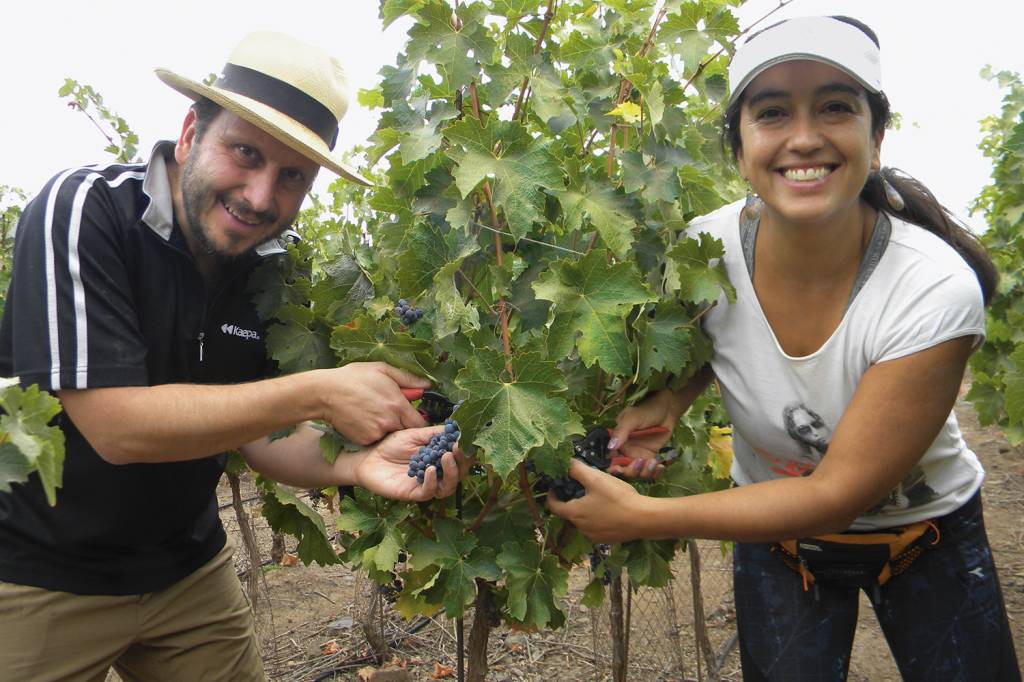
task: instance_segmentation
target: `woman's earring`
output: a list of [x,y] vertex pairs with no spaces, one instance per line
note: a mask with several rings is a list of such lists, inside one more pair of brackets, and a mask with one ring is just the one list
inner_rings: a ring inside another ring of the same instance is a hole
[[895,211],[901,211],[905,208],[905,203],[903,198],[891,183],[882,175],[882,183],[888,205]]

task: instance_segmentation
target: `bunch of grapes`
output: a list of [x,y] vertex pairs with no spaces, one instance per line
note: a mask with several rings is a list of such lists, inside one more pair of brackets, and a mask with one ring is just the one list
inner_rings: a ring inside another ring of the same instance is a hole
[[[532,487],[535,493],[545,493],[549,490],[553,489],[558,500],[564,502],[584,496],[585,492],[584,486],[569,476],[553,478],[541,472],[537,477]],[[523,464],[528,472],[535,473],[535,466],[533,460],[528,460]]]
[[423,311],[417,307],[410,307],[407,299],[399,299],[394,311],[401,321],[406,326],[410,326],[422,317]]
[[398,594],[403,589],[403,581],[392,572],[388,574],[389,583],[381,584],[377,586],[377,591],[386,602],[392,604],[396,601]]
[[418,483],[423,484],[426,469],[431,466],[435,466],[438,481],[443,480],[443,471],[440,465],[441,458],[445,452],[451,451],[461,434],[457,422],[449,418],[444,421],[444,431],[431,437],[428,443],[420,448],[410,459],[408,476],[417,478]]
[[595,544],[590,555],[590,570],[592,575],[596,576],[600,573],[602,577],[602,581],[605,586],[609,585],[611,581],[611,575],[607,565],[607,561],[610,551],[610,546],[607,544]]

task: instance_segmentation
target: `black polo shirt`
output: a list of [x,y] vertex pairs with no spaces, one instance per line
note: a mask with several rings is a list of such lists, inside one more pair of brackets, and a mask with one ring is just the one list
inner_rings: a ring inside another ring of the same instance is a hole
[[[23,385],[36,384],[46,390],[187,383],[233,383],[267,377],[272,371],[263,340],[264,330],[246,291],[248,276],[259,261],[285,252],[281,241],[263,244],[254,255],[229,266],[218,291],[208,291],[174,219],[166,167],[172,144],[158,143],[148,164],[77,168],[58,174],[26,207],[17,228],[12,278],[0,331],[0,376],[19,376]],[[56,507],[49,506],[36,476],[0,496],[0,580],[81,594],[139,594],[164,588],[200,567],[221,549],[226,539],[218,517],[215,489],[225,464],[225,455],[175,463],[111,465],[98,456],[64,413],[55,418],[67,439],[62,488],[58,490]]]

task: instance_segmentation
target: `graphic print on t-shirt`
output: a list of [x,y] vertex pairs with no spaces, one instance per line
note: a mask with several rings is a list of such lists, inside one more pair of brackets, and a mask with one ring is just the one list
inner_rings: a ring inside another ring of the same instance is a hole
[[885,511],[890,511],[904,509],[914,506],[920,506],[936,498],[937,494],[932,488],[927,485],[925,473],[920,466],[916,465],[911,470],[891,492],[866,513],[870,515]]
[[799,446],[801,453],[800,462],[806,466],[800,475],[807,475],[819,463],[829,447],[831,435],[831,429],[819,414],[802,403],[791,403],[783,409],[783,420],[787,433]]

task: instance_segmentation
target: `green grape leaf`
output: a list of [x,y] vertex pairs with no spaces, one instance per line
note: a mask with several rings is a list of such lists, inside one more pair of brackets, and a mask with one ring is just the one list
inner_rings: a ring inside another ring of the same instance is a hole
[[724,203],[721,196],[717,191],[714,179],[703,173],[693,166],[688,165],[680,168],[679,173],[682,183],[679,198],[683,213],[689,216],[703,215],[716,209]]
[[426,158],[440,147],[443,139],[441,134],[437,130],[436,125],[428,122],[421,125],[403,136],[399,148],[403,163],[408,164]]
[[549,270],[538,277],[533,286],[537,298],[553,302],[549,324],[549,352],[552,357],[568,357],[575,344],[583,361],[589,368],[596,363],[613,375],[632,375],[635,355],[634,345],[627,337],[625,319],[633,305],[645,303],[655,300],[631,262],[609,264],[607,251],[595,249],[578,261],[562,260],[551,263]]
[[333,367],[335,363],[329,347],[326,332],[311,309],[300,305],[288,304],[279,309],[277,316],[278,324],[272,324],[268,330],[266,343],[269,354],[278,362],[283,373],[292,373],[321,368]]
[[469,396],[458,408],[452,417],[458,421],[463,434],[462,439],[484,448],[483,461],[492,465],[499,476],[506,476],[535,448],[545,445],[556,447],[572,435],[583,432],[582,423],[559,394],[567,389],[553,362],[544,360],[539,353],[526,353],[511,359],[513,377],[508,376],[502,355],[490,349],[478,349],[456,378],[456,385]]
[[52,506],[56,504],[57,488],[61,487],[65,447],[63,430],[56,426],[51,426],[50,422],[61,410],[59,401],[49,393],[43,392],[34,384],[23,390],[15,379],[0,379],[0,406],[4,413],[0,417],[0,491],[10,492],[11,483],[24,483],[32,471],[37,472],[48,502]]
[[405,240],[401,245],[402,251],[398,257],[398,293],[404,297],[415,297],[428,288],[441,267],[448,261],[449,250],[440,228],[421,220],[407,232]]
[[690,324],[686,311],[675,302],[667,301],[658,304],[650,311],[655,316],[651,317],[644,313],[633,323],[639,339],[639,355],[638,378],[642,381],[649,379],[657,372],[680,373],[690,360],[691,335]]
[[655,542],[644,540],[627,543],[625,547],[629,553],[625,564],[632,584],[653,587],[665,587],[671,583],[673,576],[669,562],[673,552],[671,547],[666,548],[665,541]]
[[401,575],[403,582],[403,587],[396,600],[394,607],[404,619],[410,620],[416,616],[433,616],[438,607],[420,595],[435,584],[439,573],[437,566],[430,565],[421,570],[413,571],[403,571]]
[[399,55],[396,66],[392,67],[388,65],[383,66],[379,72],[382,77],[381,90],[385,105],[389,105],[393,102],[408,99],[416,79],[418,59],[409,60],[403,55]]
[[444,80],[448,91],[464,87],[478,79],[480,70],[479,63],[492,63],[496,45],[486,29],[484,21],[486,9],[478,3],[463,6],[458,10],[460,27],[453,26],[453,7],[441,0],[428,0],[427,4],[416,11],[417,24],[410,29],[407,53],[411,59],[426,59],[435,67]]
[[461,523],[448,519],[440,519],[434,522],[435,539],[418,536],[409,544],[410,564],[414,569],[423,569],[432,566],[440,567],[435,584],[423,593],[435,603],[442,603],[448,617],[461,617],[467,604],[471,603],[476,593],[476,579],[497,580],[501,574],[490,549],[478,546],[478,540],[474,535],[466,533]]
[[565,617],[558,603],[566,595],[568,588],[568,571],[560,565],[558,559],[552,555],[543,555],[539,546],[534,543],[505,543],[496,561],[506,574],[506,588],[508,592],[507,608],[510,616],[521,623],[540,628],[561,626]]
[[461,258],[447,264],[439,270],[434,279],[435,284],[434,295],[436,306],[434,329],[435,339],[442,339],[461,330],[465,332],[476,331],[480,329],[480,320],[478,307],[465,302],[456,285],[457,276],[462,260]]
[[342,531],[359,534],[359,541],[348,547],[349,554],[359,553],[360,564],[385,572],[393,570],[404,541],[399,525],[412,514],[412,507],[381,498],[361,489],[355,488],[355,497],[347,496],[342,497],[336,522],[337,528]]
[[658,32],[658,42],[667,46],[670,51],[683,59],[686,73],[694,73],[715,40],[700,28],[700,24],[705,18],[703,8],[700,3],[689,3],[680,8],[679,12],[668,15],[661,25]]
[[511,19],[519,18],[537,10],[538,3],[533,0],[494,0],[493,7],[495,12]]
[[619,156],[623,170],[624,188],[627,193],[632,193],[639,190],[644,200],[655,205],[658,201],[673,202],[679,195],[681,188],[677,167],[672,162],[651,160],[650,165],[646,164],[643,156],[636,151],[627,151]]
[[382,28],[386,29],[394,21],[402,16],[416,12],[419,9],[425,4],[425,0],[381,0],[380,7],[380,17],[383,22]]
[[392,330],[388,320],[379,322],[367,315],[361,315],[347,325],[336,327],[331,337],[330,347],[337,351],[339,357],[344,363],[362,361],[380,361],[422,376],[429,374],[421,362],[420,355],[429,356],[431,345],[429,341],[416,338],[406,333],[397,333]]
[[493,121],[482,127],[476,120],[464,120],[451,124],[445,131],[445,135],[454,145],[447,153],[459,166],[452,174],[463,199],[487,178],[493,178],[492,195],[497,208],[503,209],[511,232],[518,238],[526,235],[534,223],[542,221],[545,198],[542,188],[559,189],[563,187],[561,171],[557,160],[550,152],[548,143],[533,139],[521,123]]
[[341,255],[322,266],[322,275],[312,287],[311,296],[315,311],[332,324],[341,324],[350,320],[356,313],[362,309],[363,303],[374,296],[373,286],[363,272],[354,258],[348,255]]
[[598,607],[603,603],[606,591],[603,583],[603,579],[599,577],[595,577],[584,589],[583,595],[581,599],[581,605],[589,609],[593,609]]
[[340,559],[331,546],[322,517],[314,510],[297,498],[295,494],[281,484],[259,477],[258,485],[263,503],[263,514],[274,531],[287,533],[299,539],[297,551],[300,560],[306,565],[315,562],[323,566],[340,563]]
[[[735,290],[729,281],[722,258],[724,254],[724,247],[721,241],[706,233],[699,233],[699,239],[687,237],[678,242],[667,254],[676,266],[680,284],[679,296],[684,300],[696,303],[715,302],[723,292],[730,303],[735,301]],[[718,262],[712,264],[713,259]]]
[[606,68],[613,56],[613,48],[599,27],[580,25],[580,30],[574,31],[561,43],[560,50],[561,61],[573,64],[576,68],[585,70],[590,69]]
[[[1024,424],[1024,372],[1015,369],[1007,371],[1004,377],[1005,388],[1004,405],[1009,423],[1017,425]],[[1024,368],[1024,344],[1021,344],[1009,357],[1010,361],[1018,368]]]
[[576,231],[581,229],[584,217],[587,217],[599,233],[604,244],[620,259],[626,258],[633,243],[633,231],[635,221],[622,194],[606,184],[598,184],[592,187],[589,183],[577,188],[553,191],[562,206],[565,217],[565,230]]

